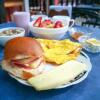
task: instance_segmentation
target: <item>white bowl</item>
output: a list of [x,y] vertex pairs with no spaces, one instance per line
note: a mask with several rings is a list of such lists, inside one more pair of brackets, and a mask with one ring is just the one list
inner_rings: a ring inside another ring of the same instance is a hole
[[[100,40],[98,40],[94,38],[91,38],[87,40],[80,44],[84,45],[83,46],[83,48],[89,52],[94,53],[99,53],[100,51]],[[91,41],[93,42],[90,42]]]
[[9,28],[4,28],[0,29],[0,33],[6,30],[13,29],[23,30],[22,31],[22,32],[17,34],[9,35],[1,35],[0,38],[0,45],[4,46],[7,41],[13,38],[17,37],[21,37],[25,36],[25,30],[23,28],[17,27],[7,27]]
[[29,23],[29,28],[33,35],[39,38],[53,39],[60,39],[65,35],[69,28],[69,23],[65,25],[63,26],[65,27],[57,28],[46,28],[34,27],[33,25],[34,21],[33,21]]

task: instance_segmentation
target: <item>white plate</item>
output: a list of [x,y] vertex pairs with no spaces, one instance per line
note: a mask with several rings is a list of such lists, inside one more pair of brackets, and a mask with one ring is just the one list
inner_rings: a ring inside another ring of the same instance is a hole
[[[87,71],[82,74],[78,76],[77,76],[75,80],[71,80],[70,82],[58,87],[55,87],[55,89],[63,88],[73,85],[77,84],[81,82],[85,79],[86,79],[86,78],[91,70],[92,69],[92,65],[88,56],[86,56],[88,55],[83,52],[81,52],[81,53],[77,59],[77,61],[82,62],[80,63],[85,63],[87,66]],[[25,85],[30,86],[32,86],[28,83],[27,82],[27,81],[20,79],[10,74],[9,74],[11,77],[15,79],[19,82]],[[51,69],[49,68],[52,68],[52,65],[46,65],[48,66],[46,70],[46,71]]]

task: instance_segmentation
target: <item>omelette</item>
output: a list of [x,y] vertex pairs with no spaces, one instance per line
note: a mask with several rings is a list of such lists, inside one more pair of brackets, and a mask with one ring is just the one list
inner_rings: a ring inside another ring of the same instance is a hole
[[81,46],[79,43],[73,42],[68,39],[62,40],[55,40],[41,39],[37,39],[37,40],[41,45],[44,51],[44,55],[45,61],[50,63],[57,64],[62,64],[70,60],[72,60],[76,59],[76,57],[80,54]]

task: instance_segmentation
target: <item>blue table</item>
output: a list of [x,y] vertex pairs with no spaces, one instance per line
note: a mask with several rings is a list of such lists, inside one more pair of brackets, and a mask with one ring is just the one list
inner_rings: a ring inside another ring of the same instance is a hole
[[[76,85],[61,89],[45,91],[41,91],[41,92],[36,91],[31,87],[30,87],[23,85],[10,77],[7,73],[8,72],[3,71],[0,67],[0,100],[100,100],[100,53],[94,54],[89,53],[85,51],[85,53],[87,53],[91,60],[93,66],[92,70],[87,78],[82,82]],[[6,27],[14,25],[9,23],[10,24],[6,24],[0,25],[0,28]],[[0,47],[0,59],[2,59],[3,55],[3,49],[4,48]],[[100,37],[100,32],[98,29],[97,31],[94,35],[97,37]]]

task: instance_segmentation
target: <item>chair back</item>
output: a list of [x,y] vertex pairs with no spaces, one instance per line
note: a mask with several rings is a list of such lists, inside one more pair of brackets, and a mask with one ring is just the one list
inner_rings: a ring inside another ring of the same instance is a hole
[[81,17],[84,17],[85,15],[86,21],[82,22],[82,25],[89,25],[87,26],[92,25],[95,27],[95,26],[99,26],[100,28],[100,17],[99,12],[98,12],[91,10],[81,10],[81,14],[82,12],[84,16]]
[[69,16],[68,11],[64,10],[60,11],[57,11],[53,9],[49,11],[49,16],[52,17],[56,15],[58,15]]
[[72,8],[71,6],[67,6],[57,5],[53,5],[49,7],[49,16],[52,17],[56,15],[70,16],[71,18]]

